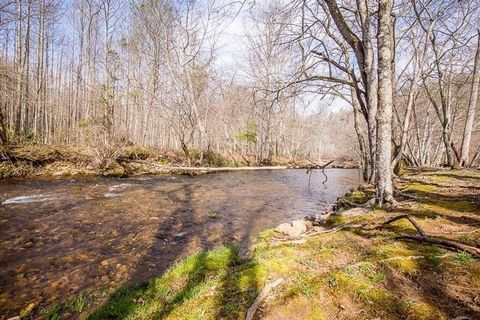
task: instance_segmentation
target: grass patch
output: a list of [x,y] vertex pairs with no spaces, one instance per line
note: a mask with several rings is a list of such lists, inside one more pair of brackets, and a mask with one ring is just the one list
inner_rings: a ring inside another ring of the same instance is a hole
[[153,279],[144,287],[130,287],[119,290],[112,295],[107,303],[87,318],[90,319],[177,319],[181,318],[198,319],[213,319],[221,316],[226,319],[233,319],[244,314],[247,307],[256,295],[262,271],[255,262],[242,263],[238,256],[238,250],[233,247],[222,247],[211,251],[200,252],[190,256],[170,269],[163,275]]

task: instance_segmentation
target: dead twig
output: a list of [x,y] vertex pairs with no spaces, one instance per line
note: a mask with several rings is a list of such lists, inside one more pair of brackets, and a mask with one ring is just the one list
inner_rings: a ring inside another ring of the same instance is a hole
[[280,278],[275,281],[269,284],[266,284],[265,286],[255,300],[251,307],[247,310],[246,320],[252,320],[254,316],[257,309],[264,299],[269,296],[270,292],[275,288],[281,284],[284,280],[283,278]]
[[272,247],[277,247],[283,245],[300,245],[306,243],[306,239],[304,238],[302,239],[293,240],[281,239],[274,239],[274,241],[271,246]]

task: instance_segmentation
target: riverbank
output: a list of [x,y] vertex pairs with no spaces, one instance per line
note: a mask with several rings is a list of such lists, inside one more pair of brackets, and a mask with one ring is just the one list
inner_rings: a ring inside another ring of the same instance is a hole
[[[244,155],[235,155],[223,156],[214,152],[206,152],[202,158],[198,152],[192,150],[190,162],[182,151],[162,150],[134,147],[124,147],[115,154],[107,166],[100,166],[96,164],[96,159],[91,150],[86,148],[69,146],[55,146],[35,144],[25,144],[20,146],[12,146],[0,153],[0,178],[50,177],[61,176],[67,177],[74,176],[100,176],[123,177],[140,175],[199,174],[217,171],[239,170],[243,167],[264,169],[265,167],[292,168],[308,168],[313,164],[305,159],[290,159],[278,156],[260,165],[255,164],[255,157]],[[357,168],[357,164],[353,160],[343,159],[337,159],[328,167],[335,168]],[[326,159],[318,162],[323,165],[333,159]]]
[[331,232],[320,232],[297,241],[286,241],[273,230],[265,230],[254,242],[248,256],[240,256],[236,248],[225,246],[209,251],[199,252],[180,261],[163,274],[140,286],[129,286],[98,296],[77,296],[64,303],[55,304],[42,312],[48,320],[66,317],[97,319],[243,319],[259,294],[266,285],[281,279],[281,283],[267,295],[256,312],[256,319],[451,319],[458,317],[475,320],[480,311],[480,261],[467,252],[412,239],[419,236],[416,226],[404,219],[385,224],[393,217],[407,214],[429,238],[450,242],[478,250],[480,239],[480,171],[440,171],[410,174],[395,183],[401,192],[399,205],[386,211],[365,205],[373,191],[368,189],[357,190],[346,195],[347,202],[365,206],[366,208],[333,215],[322,225]]

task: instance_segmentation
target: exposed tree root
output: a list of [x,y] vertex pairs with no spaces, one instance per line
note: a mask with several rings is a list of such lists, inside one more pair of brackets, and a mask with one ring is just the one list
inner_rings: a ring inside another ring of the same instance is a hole
[[461,244],[446,240],[434,238],[427,236],[423,229],[417,224],[413,218],[408,215],[400,215],[388,220],[381,225],[384,226],[398,220],[405,219],[409,221],[415,228],[420,235],[421,236],[405,235],[396,237],[395,239],[400,240],[411,240],[415,241],[428,243],[440,246],[453,251],[462,252],[466,252],[470,254],[476,258],[480,258],[480,249]]
[[281,284],[284,280],[283,278],[280,278],[275,281],[269,284],[266,284],[265,286],[255,300],[251,307],[247,310],[246,320],[252,320],[255,314],[255,313],[259,306],[265,298],[267,298],[272,290]]
[[404,192],[399,189],[395,188],[394,193],[397,196],[399,196],[407,199],[418,200],[422,198],[415,195],[409,194],[408,194]]

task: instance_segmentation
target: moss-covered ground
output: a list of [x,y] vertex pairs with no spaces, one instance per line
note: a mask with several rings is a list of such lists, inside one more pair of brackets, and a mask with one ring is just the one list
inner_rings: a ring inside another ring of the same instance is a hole
[[[407,194],[414,195],[416,200],[405,200],[392,210],[372,209],[368,214],[337,216],[329,221],[330,226],[350,225],[354,227],[309,237],[304,244],[273,245],[276,235],[273,230],[266,230],[255,240],[249,257],[241,258],[234,247],[222,247],[206,252],[199,252],[179,262],[163,274],[140,286],[127,286],[102,297],[78,297],[61,305],[56,305],[44,312],[45,318],[54,319],[71,316],[92,319],[244,319],[247,311],[264,285],[279,278],[285,279],[262,304],[255,318],[273,319],[450,319],[461,316],[479,320],[480,310],[480,262],[465,252],[455,252],[433,245],[396,239],[398,235],[415,234],[415,229],[404,219],[382,228],[382,223],[393,216],[409,213],[429,236],[454,241],[476,247],[480,245],[480,171],[439,171],[410,175],[397,182],[397,187]],[[368,199],[368,189],[350,193],[350,200],[360,203]]]

